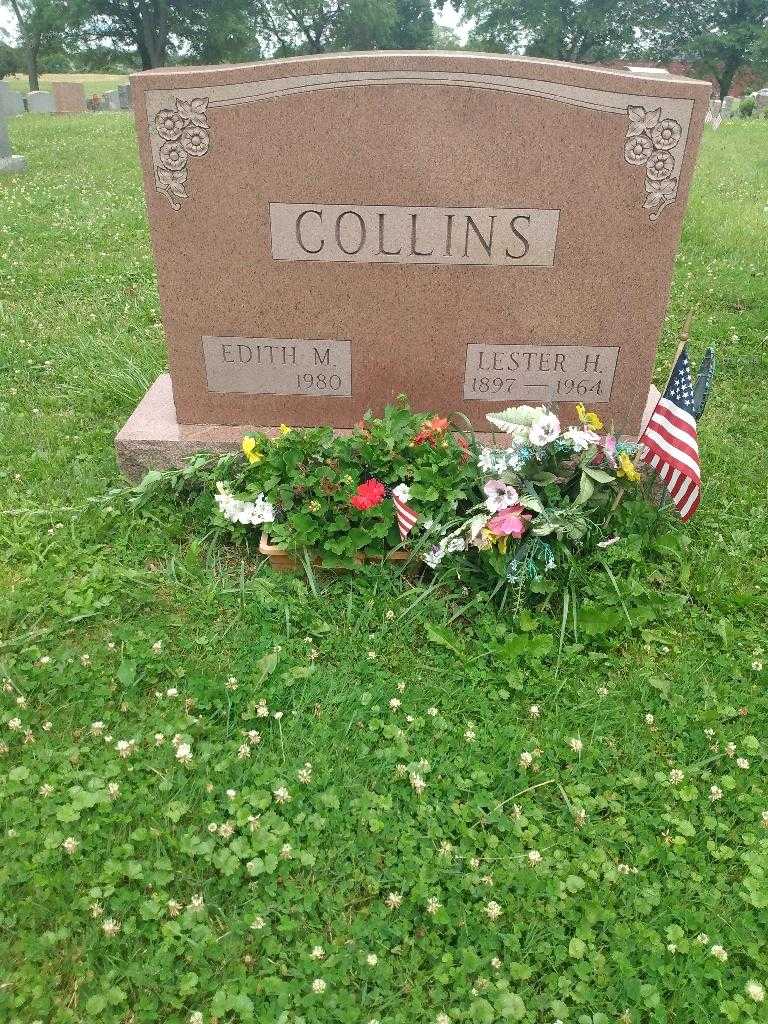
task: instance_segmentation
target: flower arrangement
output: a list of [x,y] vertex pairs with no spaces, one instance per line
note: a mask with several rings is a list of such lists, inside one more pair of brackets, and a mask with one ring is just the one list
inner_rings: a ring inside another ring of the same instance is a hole
[[537,579],[580,550],[611,543],[608,527],[625,493],[636,489],[640,478],[635,462],[639,447],[605,432],[597,414],[577,405],[579,425],[564,428],[555,412],[544,406],[517,406],[486,416],[504,442],[496,447],[480,447],[472,431],[454,429],[446,417],[414,414],[403,399],[378,418],[368,413],[348,436],[335,437],[330,428],[293,429],[282,425],[273,439],[261,433],[243,438],[243,457],[223,459],[215,496],[217,525],[239,528],[259,527],[281,550],[309,552],[326,565],[350,565],[361,556],[382,557],[402,547],[433,570],[461,558],[511,582]]

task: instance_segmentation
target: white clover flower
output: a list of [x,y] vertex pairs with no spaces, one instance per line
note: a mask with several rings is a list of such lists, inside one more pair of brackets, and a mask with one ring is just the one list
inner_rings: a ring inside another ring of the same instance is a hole
[[669,779],[672,784],[677,784],[681,783],[684,779],[684,772],[681,770],[676,768],[671,770],[669,774]]
[[248,743],[243,743],[238,748],[237,755],[238,759],[246,759],[251,757],[251,749]]
[[761,823],[764,828],[768,828],[768,810],[763,810],[761,813]]
[[763,985],[753,980],[749,980],[745,985],[745,993],[749,998],[758,1003],[762,1003],[765,999],[765,989]]
[[191,896],[188,906],[189,911],[198,912],[204,910],[204,899],[203,895],[198,893]]
[[310,955],[312,959],[319,960],[324,959],[325,955],[325,951],[323,947],[319,945],[313,947]]
[[234,825],[230,822],[226,822],[221,824],[218,830],[218,833],[220,837],[226,840],[232,837],[235,831]]
[[448,1014],[440,1012],[442,1013],[438,1013],[435,1019],[435,1024],[451,1024]]
[[529,863],[533,866],[538,866],[542,861],[542,855],[537,849],[533,849],[528,852],[527,856]]
[[306,762],[304,766],[297,771],[297,778],[300,784],[307,785],[311,783],[312,779],[312,765],[310,762]]
[[388,908],[392,910],[399,909],[402,903],[403,899],[402,895],[399,892],[391,891],[385,899],[385,903]]
[[522,751],[519,757],[519,763],[521,767],[525,769],[529,767],[533,764],[534,758],[532,753],[528,751]]
[[153,652],[158,653],[162,651],[163,644],[161,640],[157,640],[152,644],[152,648]]
[[21,719],[16,717],[9,720],[7,724],[9,729],[12,731],[18,731],[22,728],[22,724]]
[[230,788],[226,790],[226,795],[228,799],[233,800],[237,795],[237,791]]
[[315,978],[312,983],[312,989],[313,993],[317,994],[321,994],[325,992],[327,988],[327,984],[325,980],[321,978]]
[[707,945],[709,942],[709,936],[705,933],[701,932],[696,936],[694,941],[701,945]]
[[538,719],[541,713],[539,705],[535,704],[530,706],[529,711],[529,716],[533,719]]
[[261,930],[265,927],[266,923],[265,919],[261,916],[256,916],[250,926],[251,930]]
[[411,773],[409,779],[411,787],[415,791],[417,795],[421,795],[424,791],[426,787],[426,783],[422,776],[416,773]]
[[392,711],[399,709],[401,705],[401,701],[397,698],[392,697],[389,702],[389,707]]
[[177,901],[173,899],[169,899],[166,904],[168,911],[170,917],[174,918],[178,916],[181,912],[183,908],[182,904]]
[[711,947],[710,951],[711,955],[724,964],[728,959],[728,952],[720,945],[715,944]]
[[378,962],[378,957],[375,953],[371,953],[366,956],[366,964],[371,967],[377,966]]
[[575,753],[581,753],[583,750],[583,741],[579,738],[571,738],[567,741],[569,746]]
[[427,715],[431,717],[438,717],[439,712],[437,707],[432,706],[427,709]]
[[91,915],[94,919],[97,919],[103,915],[103,906],[97,902],[94,902],[89,908]]
[[187,765],[191,763],[192,759],[192,752],[190,744],[186,743],[181,743],[176,747],[175,758],[181,763]]
[[745,770],[750,767],[750,763],[748,759],[744,757],[738,757],[735,763],[740,769]]
[[119,795],[120,791],[120,787],[118,783],[114,782],[110,782],[107,787],[109,798],[115,800]]
[[188,1024],[204,1024],[204,1019],[202,1011],[193,1011],[190,1015],[188,1019]]
[[725,745],[724,751],[728,757],[734,757],[736,753],[737,748],[735,742],[730,742]]
[[757,659],[752,662],[752,667],[751,665],[753,671],[758,672],[762,671],[763,667],[763,663],[761,660]]
[[110,938],[115,937],[121,929],[121,924],[117,921],[111,918],[106,918],[102,924],[102,929],[105,935]]
[[723,792],[721,788],[716,785],[711,785],[709,792],[709,797],[710,801],[715,802],[721,800],[723,796]]
[[464,731],[464,738],[468,743],[472,743],[476,738],[476,734],[475,729],[470,726]]
[[433,916],[438,913],[442,906],[442,903],[435,897],[429,897],[426,904],[426,912]]
[[76,838],[69,836],[62,843],[62,847],[68,855],[73,856],[80,844]]
[[495,901],[491,899],[484,908],[484,912],[491,921],[497,920],[503,913],[501,906]]
[[291,801],[292,797],[286,786],[278,786],[273,792],[274,800],[279,804],[283,804]]
[[166,691],[166,696],[173,698],[178,696],[178,689],[175,687],[169,687]]
[[644,718],[646,725],[651,726],[653,725],[655,720],[654,715],[650,713],[646,713]]
[[495,956],[491,959],[490,964],[493,969],[497,971],[501,969],[502,965],[502,960],[497,956]]
[[54,792],[54,787],[50,784],[46,783],[41,785],[38,791],[40,796],[46,798]]
[[154,741],[156,746],[161,746],[165,739],[164,734],[160,733],[154,733]]
[[135,749],[136,741],[132,739],[130,740],[118,740],[115,745],[115,748],[120,757],[125,759],[131,756]]

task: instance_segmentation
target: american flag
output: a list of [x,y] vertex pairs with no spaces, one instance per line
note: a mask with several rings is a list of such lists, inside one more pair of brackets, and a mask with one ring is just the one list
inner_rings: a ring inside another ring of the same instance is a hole
[[687,348],[683,348],[679,355],[668,384],[639,440],[646,448],[642,458],[654,468],[665,485],[682,521],[689,521],[699,505],[701,479],[696,420],[694,414],[694,391]]
[[409,496],[407,485],[402,484],[393,489],[392,498],[401,539],[404,540],[417,521],[417,515],[407,504],[407,496]]

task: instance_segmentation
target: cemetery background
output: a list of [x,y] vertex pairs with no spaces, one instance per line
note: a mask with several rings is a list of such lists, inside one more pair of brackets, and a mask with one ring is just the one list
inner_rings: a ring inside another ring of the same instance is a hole
[[405,588],[387,568],[318,583],[318,594],[299,578],[276,578],[233,552],[205,544],[195,512],[169,505],[139,513],[97,500],[117,482],[112,443],[115,431],[163,365],[164,353],[131,120],[84,118],[15,119],[10,128],[16,151],[33,155],[29,174],[2,191],[3,256],[0,349],[4,443],[0,561],[1,675],[0,876],[6,896],[0,928],[0,1015],[11,1021],[280,1019],[387,1021],[562,1021],[765,1019],[768,799],[765,789],[765,478],[766,221],[766,123],[735,123],[706,134],[687,218],[656,377],[662,382],[684,318],[694,307],[693,353],[714,342],[721,357],[717,385],[700,434],[706,477],[702,509],[689,527],[662,533],[649,555],[619,546],[605,553],[621,595],[602,577],[590,581],[559,648],[559,615],[525,611],[515,627],[481,597],[470,609],[429,587]]

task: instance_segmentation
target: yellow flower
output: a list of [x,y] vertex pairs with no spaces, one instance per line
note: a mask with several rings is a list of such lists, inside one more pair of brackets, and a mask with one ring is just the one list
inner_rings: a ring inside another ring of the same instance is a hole
[[250,463],[256,465],[260,463],[264,460],[264,455],[258,449],[258,443],[255,437],[251,436],[245,436],[242,442],[242,450],[245,456]]
[[282,437],[292,432],[292,428],[284,423],[280,423],[278,430],[279,434]]
[[505,554],[507,549],[508,537],[505,535],[496,535],[487,529],[482,529],[482,543],[479,550],[486,550],[490,547],[497,546],[501,554]]
[[576,404],[576,412],[582,424],[593,430],[599,431],[603,428],[604,424],[597,414],[591,411],[587,411],[583,403]]
[[634,464],[626,453],[621,453],[618,457],[618,465],[617,476],[622,477],[626,477],[628,481],[635,482],[640,480],[640,475]]

